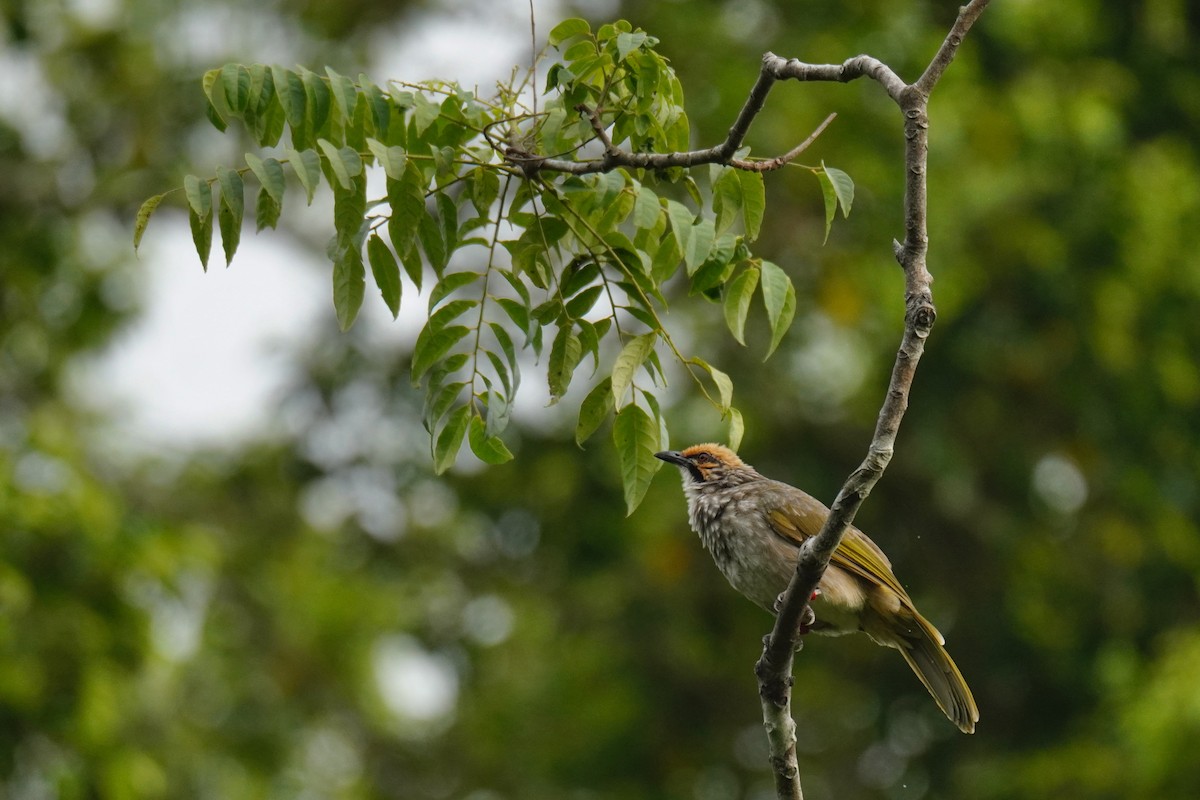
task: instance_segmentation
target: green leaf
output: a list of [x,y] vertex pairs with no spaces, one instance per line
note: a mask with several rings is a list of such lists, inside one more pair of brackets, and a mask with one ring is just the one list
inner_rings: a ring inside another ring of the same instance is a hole
[[420,216],[417,232],[418,238],[429,262],[435,273],[441,275],[446,265],[447,253],[442,227],[432,213],[427,211]]
[[539,329],[536,321],[531,320],[528,307],[516,299],[500,297],[494,300],[503,309],[519,330],[525,334],[525,345],[532,343],[534,331]]
[[646,33],[642,32],[628,32],[617,35],[618,62],[625,60],[629,53],[640,47],[648,38]]
[[743,194],[742,185],[738,177],[739,170],[728,168],[721,168],[719,176],[712,184],[712,206],[716,216],[715,228],[718,234],[723,233],[731,227],[733,223],[741,213],[743,208]]
[[825,232],[823,242],[827,242],[831,227],[836,214],[837,206],[837,195],[836,190],[828,174],[823,169],[815,172],[821,186],[825,211]]
[[469,310],[478,306],[478,301],[470,299],[458,299],[445,304],[430,316],[426,326],[431,334],[443,328]]
[[[391,212],[388,224],[388,230],[394,250],[402,256],[410,251],[418,235],[422,219],[426,216],[424,177],[419,168],[409,163],[399,179],[387,179],[387,194]],[[419,269],[414,276],[410,268],[409,273],[419,290],[421,284]],[[405,265],[407,270],[410,264],[406,260]]]
[[703,293],[715,300],[720,297],[720,289],[733,273],[739,263],[733,259],[737,244],[737,238],[731,233],[726,233],[716,240],[710,250],[709,257],[692,275],[692,293]]
[[401,300],[402,289],[399,266],[393,253],[378,234],[372,233],[367,242],[367,253],[373,276],[383,298],[394,318],[398,316]]
[[334,102],[334,106],[342,120],[344,126],[352,120],[357,102],[358,94],[353,82],[349,77],[342,75],[327,66],[326,73],[329,79],[329,83]]
[[199,257],[205,270],[210,253],[213,229],[213,223],[211,210],[212,202],[212,190],[210,182],[188,174],[185,178],[185,190],[189,203],[189,219],[193,240]]
[[244,182],[239,173],[235,170],[219,167],[217,171],[217,178],[221,188],[221,203],[226,204],[240,217],[244,214]]
[[254,129],[254,135],[258,144],[263,147],[276,147],[280,141],[285,127],[285,116],[282,108],[278,102],[274,101],[269,104],[264,114],[255,118]]
[[611,377],[606,377],[597,384],[584,399],[581,405],[575,435],[577,445],[582,446],[585,441],[590,438],[613,410],[613,395],[611,387]]
[[428,323],[419,335],[414,346],[411,370],[411,379],[414,386],[419,385],[421,377],[455,345],[465,337],[471,330],[465,326],[448,326],[435,329]]
[[349,189],[334,187],[334,219],[338,249],[347,248],[361,249],[365,236],[366,220],[366,177],[360,174],[352,179]]
[[390,179],[397,180],[402,177],[407,165],[407,154],[403,147],[395,146],[388,147],[375,138],[367,138],[366,143],[376,160],[384,169],[386,176]]
[[[606,67],[611,67],[611,55],[600,53],[596,43],[589,39],[583,39],[575,42],[562,51],[562,57],[571,72],[576,75],[576,85],[593,83],[586,88],[592,90],[587,94],[574,94],[570,97],[593,97],[598,94],[595,88],[594,81],[589,81],[593,74],[601,71]],[[581,123],[580,129],[584,128]]]
[[352,326],[362,305],[365,289],[365,273],[361,251],[356,245],[345,248],[334,265],[333,278],[333,293],[335,309],[340,329],[345,332]]
[[663,238],[652,259],[651,266],[651,275],[656,284],[661,285],[675,273],[682,258],[682,250],[679,245],[674,232],[668,232]]
[[719,404],[723,413],[727,411],[730,407],[734,387],[732,381],[727,374],[711,365],[699,357],[693,357],[688,363],[696,365],[707,371],[718,390],[719,396]]
[[[651,351],[646,360],[646,371],[656,385],[666,386],[667,382],[657,351]],[[656,402],[651,394],[646,393],[647,402],[651,403],[652,405]]]
[[212,194],[210,182],[193,175],[186,175],[184,182],[185,194],[192,212],[202,219],[207,218],[211,215],[212,207]]
[[220,85],[221,69],[211,69],[206,72],[202,78],[202,88],[208,100],[205,111],[210,123],[220,131],[224,132],[228,126],[227,122],[231,112],[226,101],[225,94]]
[[437,192],[435,203],[441,223],[443,241],[445,245],[445,253],[444,260],[448,261],[450,256],[459,245],[458,236],[458,209],[454,199],[444,192]]
[[317,143],[324,154],[334,174],[342,188],[349,189],[352,184],[352,179],[362,173],[362,164],[361,159],[357,152],[351,148],[344,146],[339,148],[332,143],[325,139],[318,139]]
[[481,277],[481,273],[469,271],[450,273],[437,282],[430,294],[428,307],[431,312],[441,301],[454,292],[477,281]]
[[755,267],[749,267],[728,284],[725,291],[724,306],[724,316],[728,327],[735,339],[740,344],[745,345],[744,334],[745,325],[753,295],[759,281],[759,270]]
[[643,363],[653,350],[657,339],[657,333],[650,332],[635,337],[627,342],[615,360],[611,375],[611,384],[614,406],[619,406],[623,401],[623,397],[626,391],[632,383],[636,371]]
[[233,111],[240,113],[245,110],[250,93],[251,80],[249,71],[245,66],[238,64],[227,64],[221,69],[220,81],[226,104]]
[[428,128],[437,120],[441,112],[441,106],[431,101],[424,94],[418,93],[413,95],[413,118],[418,135],[423,135]]
[[763,261],[761,265],[761,287],[769,324],[772,334],[771,341],[764,360],[768,359],[778,346],[791,323],[796,309],[796,299],[794,287],[790,279],[782,269],[771,262]]
[[633,220],[636,229],[651,229],[657,224],[662,210],[656,194],[648,187],[640,184],[633,211]]
[[586,20],[578,18],[570,18],[561,22],[552,29],[548,36],[548,43],[552,46],[557,47],[564,42],[576,36],[586,35],[590,34],[590,26]]
[[593,355],[593,370],[590,377],[594,375],[599,366],[599,345],[601,333],[596,325],[585,319],[575,319],[575,324],[577,328],[583,355]]
[[387,140],[391,113],[391,107],[387,98],[379,88],[369,80],[365,74],[360,73],[358,80],[370,113],[376,136],[382,140]]
[[285,121],[284,111],[276,95],[276,90],[269,68],[260,64],[250,66],[251,86],[250,95],[244,115],[247,125],[251,130],[258,145],[262,147],[275,147],[281,137]]
[[559,293],[562,298],[569,298],[595,282],[600,275],[600,265],[589,257],[577,257],[564,269],[560,279],[560,286]]
[[604,286],[598,285],[589,287],[567,302],[565,308],[568,316],[574,319],[579,319],[588,313],[595,305],[604,290]]
[[245,153],[246,162],[262,187],[267,191],[276,204],[281,207],[286,186],[286,182],[282,164],[274,158],[263,159],[252,153]]
[[738,409],[730,407],[729,411],[730,419],[727,439],[728,447],[736,452],[739,448],[744,434],[744,421],[741,413]]
[[474,170],[468,186],[468,190],[472,204],[480,215],[487,216],[493,203],[499,195],[500,185],[499,178],[494,169],[481,167]]
[[575,369],[582,357],[582,347],[579,339],[570,325],[561,325],[552,345],[547,369],[548,385],[551,397],[551,404],[556,403],[568,390]]
[[299,133],[302,139],[305,125],[307,98],[303,80],[298,74],[278,66],[272,66],[272,76],[277,96],[284,112],[286,121],[293,131],[293,139]]
[[[424,426],[432,433],[436,425],[455,404],[459,395],[467,384],[463,382],[455,382],[442,386],[440,380],[455,370],[446,368],[441,376],[431,374],[429,392],[426,398],[423,419]],[[448,359],[439,369],[450,365]],[[462,353],[462,361],[466,362],[467,356]]]
[[742,188],[742,207],[745,230],[747,240],[752,242],[757,239],[765,213],[766,203],[764,181],[761,173],[737,169],[736,173]]
[[136,252],[142,239],[150,217],[164,198],[166,194],[160,194],[149,198],[141,205],[137,213],[133,238],[133,244]]
[[[424,273],[424,264],[420,255],[418,248],[415,243],[410,243],[408,250],[397,252],[405,272],[414,284],[418,291],[421,290]],[[391,227],[389,223],[389,232]]]
[[244,185],[241,177],[235,170],[218,168],[218,180],[221,186],[218,220],[221,232],[223,249],[228,266],[231,262],[240,241],[240,233],[244,216]]
[[434,466],[437,474],[442,474],[453,465],[467,429],[471,413],[470,406],[463,405],[453,411],[438,436],[434,445]]
[[205,271],[207,270],[207,262],[210,256],[213,230],[213,220],[211,216],[200,218],[194,211],[189,209],[189,220],[194,244]]
[[660,429],[655,420],[640,407],[631,403],[622,408],[617,414],[613,429],[613,439],[618,455],[627,510],[627,515],[631,515],[643,499],[653,476],[662,462],[654,457],[660,443]]
[[681,253],[686,252],[692,233],[694,224],[697,216],[683,204],[673,200],[667,200],[667,214]]
[[822,161],[822,168],[830,180],[842,209],[844,219],[848,217],[853,203],[855,190],[854,182],[847,173],[839,169],[828,167]]
[[512,374],[512,385],[507,387],[511,393],[519,386],[520,376],[519,365],[517,361],[515,346],[510,335],[498,322],[488,322],[490,327],[506,358]]
[[485,395],[485,402],[487,409],[485,432],[486,436],[499,436],[507,427],[512,414],[513,406],[505,397],[495,390],[489,390]]
[[716,236],[715,226],[712,220],[705,219],[698,222],[693,226],[684,248],[684,261],[689,274],[693,273],[707,260]]
[[653,393],[644,393],[643,396],[648,406],[652,417],[658,423],[658,443],[653,450],[658,451],[667,448],[669,441],[669,433],[667,428],[666,421],[662,414],[660,406],[657,399]]
[[496,374],[502,382],[505,393],[510,394],[513,392],[513,386],[508,364],[497,354],[491,350],[483,350],[491,364]]
[[321,173],[320,164],[320,158],[314,150],[303,150],[287,149],[287,156],[289,162],[306,192],[308,205],[312,204],[316,188],[319,186]]
[[309,70],[302,69],[301,76],[306,96],[306,120],[307,128],[314,135],[323,130],[329,118],[331,102],[331,93],[328,85],[321,77]]
[[471,416],[468,434],[468,439],[472,452],[484,463],[495,465],[501,464],[511,460],[514,456],[499,437],[487,435],[486,426],[484,420],[476,414]]
[[281,207],[271,196],[265,187],[260,187],[256,201],[256,230],[261,231],[266,228],[275,228],[281,213]]
[[627,175],[624,170],[615,170],[617,171],[599,173],[595,178],[595,195],[598,200],[598,210],[605,211],[615,204],[625,187]]

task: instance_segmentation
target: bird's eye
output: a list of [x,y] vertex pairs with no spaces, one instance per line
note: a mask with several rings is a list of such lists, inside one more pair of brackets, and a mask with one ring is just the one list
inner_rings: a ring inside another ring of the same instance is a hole
[[694,461],[698,464],[709,466],[717,465],[718,461],[710,453],[706,452],[700,452],[693,457]]

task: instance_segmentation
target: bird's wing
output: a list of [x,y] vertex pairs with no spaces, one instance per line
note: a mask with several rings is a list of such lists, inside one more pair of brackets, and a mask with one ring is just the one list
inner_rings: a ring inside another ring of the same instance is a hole
[[[872,583],[882,584],[893,590],[902,598],[908,598],[907,593],[893,574],[889,560],[873,541],[852,525],[846,533],[831,559],[831,563]],[[783,507],[771,510],[767,515],[775,532],[798,547],[809,537],[818,533],[828,514],[828,509],[816,499],[806,496],[794,499]]]
[[859,575],[873,582],[879,582],[891,589],[901,598],[907,599],[908,595],[890,568],[890,563],[875,544],[864,534],[852,526],[847,531],[841,542],[831,558],[831,562],[848,571]]

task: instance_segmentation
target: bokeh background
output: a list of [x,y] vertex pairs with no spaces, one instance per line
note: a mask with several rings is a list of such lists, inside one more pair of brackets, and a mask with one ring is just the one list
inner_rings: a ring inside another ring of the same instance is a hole
[[[687,528],[676,474],[664,469],[638,513],[626,520],[612,449],[602,435],[582,451],[571,444],[571,418],[531,393],[510,439],[516,461],[486,470],[466,459],[445,479],[432,477],[419,403],[404,370],[413,324],[367,317],[348,335],[337,334],[322,257],[328,208],[290,209],[281,232],[247,239],[231,270],[201,275],[179,211],[160,211],[136,260],[128,241],[141,199],[240,157],[244,145],[205,123],[198,76],[228,60],[300,63],[383,79],[447,75],[483,85],[529,53],[525,2],[4,0],[0,36],[0,798],[57,798],[769,798],[771,788],[752,666],[770,619],[727,587]],[[857,520],[888,552],[917,603],[942,629],[982,708],[977,735],[958,735],[896,655],[855,637],[810,642],[797,661],[795,701],[807,798],[1193,798],[1200,789],[1200,512],[1200,162],[1200,9],[1185,0],[997,0],[973,32],[931,103],[930,232],[939,320],[922,361],[893,464]],[[772,175],[761,253],[787,268],[799,290],[797,323],[772,361],[759,363],[766,332],[752,327],[749,353],[723,334],[719,306],[678,297],[670,321],[693,350],[733,373],[748,427],[742,455],[761,469],[828,499],[863,455],[900,331],[901,283],[888,243],[900,234],[901,144],[898,115],[875,85],[777,85],[749,140],[758,154],[784,152],[833,110],[839,119],[806,157],[848,170],[859,186],[854,209],[823,246],[819,187],[803,169]],[[539,31],[576,12],[600,21],[623,16],[658,36],[683,80],[699,144],[721,138],[753,81],[762,51],[826,62],[869,51],[913,80],[953,21],[956,2],[539,2]],[[722,436],[715,414],[680,387],[671,414],[676,445]]]

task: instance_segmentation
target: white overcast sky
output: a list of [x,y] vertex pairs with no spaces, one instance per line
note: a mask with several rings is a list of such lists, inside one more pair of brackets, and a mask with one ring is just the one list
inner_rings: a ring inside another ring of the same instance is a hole
[[[80,388],[93,402],[109,410],[124,441],[135,450],[166,450],[231,443],[264,428],[271,418],[288,373],[278,345],[305,337],[317,315],[333,315],[328,264],[323,253],[302,248],[283,235],[254,234],[248,224],[232,266],[226,270],[218,241],[214,242],[208,273],[201,272],[183,212],[162,209],[144,238],[139,263],[143,313],[100,359],[80,370]],[[410,24],[380,31],[373,45],[378,54],[375,77],[411,80],[440,77],[486,88],[517,63],[528,63],[530,48],[528,5],[524,0],[464,2],[447,2]],[[371,287],[358,324],[389,326],[396,336],[404,336],[404,326],[393,323]],[[535,0],[539,40],[562,15],[558,0]],[[314,224],[332,224],[314,214]]]

